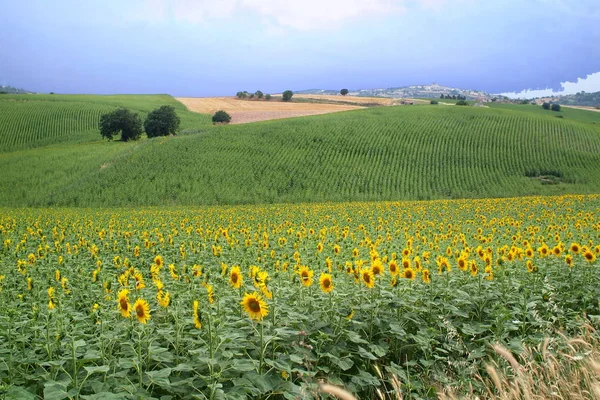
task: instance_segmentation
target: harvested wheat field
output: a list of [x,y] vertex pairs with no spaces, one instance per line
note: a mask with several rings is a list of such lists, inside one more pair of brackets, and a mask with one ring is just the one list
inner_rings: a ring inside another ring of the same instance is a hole
[[213,97],[211,98],[177,98],[177,100],[184,104],[190,111],[207,114],[212,114],[219,110],[223,110],[229,113],[232,118],[231,124],[237,124],[268,120],[322,114],[364,108],[359,106],[331,104],[284,102],[275,98],[269,101],[263,100],[242,100],[232,97]]

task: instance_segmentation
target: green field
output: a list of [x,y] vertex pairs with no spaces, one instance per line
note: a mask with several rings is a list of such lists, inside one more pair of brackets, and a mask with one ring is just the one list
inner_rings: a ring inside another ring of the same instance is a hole
[[[0,102],[0,167],[4,171],[0,180],[0,206],[113,206],[219,204],[326,201],[463,198],[600,192],[600,113],[569,109],[554,113],[534,106],[494,105],[489,108],[444,106],[383,107],[325,115],[229,126],[211,126],[208,116],[191,113],[169,96],[30,96],[4,96]],[[188,134],[129,143],[102,141],[94,123],[101,111],[124,105],[142,114],[162,104],[175,104],[182,119],[182,127]],[[63,142],[46,147],[48,141]]]
[[0,151],[8,151],[19,149],[45,146],[51,144],[68,142],[75,143],[99,139],[98,122],[101,115],[118,107],[126,107],[139,114],[144,118],[147,113],[163,105],[170,105],[175,107],[181,119],[183,129],[209,124],[208,116],[188,112],[183,105],[168,95],[111,95],[107,96],[89,95],[1,95],[0,100]]

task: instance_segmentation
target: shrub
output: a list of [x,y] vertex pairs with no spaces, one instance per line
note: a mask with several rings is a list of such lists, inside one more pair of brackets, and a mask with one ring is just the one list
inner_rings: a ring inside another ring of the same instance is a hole
[[549,110],[550,108],[550,103],[546,102],[545,101],[542,105],[542,108],[546,110]]
[[266,94],[265,96],[265,100],[271,100],[272,96],[270,94]]
[[463,106],[467,106],[469,105],[467,101],[463,100],[460,100],[456,102],[456,105]]
[[341,95],[344,96],[348,94],[349,92],[349,90],[347,89],[342,89],[340,92]]
[[100,132],[102,136],[110,140],[120,132],[122,141],[136,140],[139,139],[142,133],[142,122],[138,114],[136,114],[125,108],[119,108],[101,116],[99,124]]
[[250,94],[247,96],[251,99],[254,98],[255,95],[254,94]]
[[431,99],[430,104],[435,105],[439,104],[440,103],[436,100],[432,100]]
[[553,105],[552,103],[551,110],[553,111],[557,111],[555,112],[561,111],[561,106],[558,104],[554,103]]
[[293,94],[294,93],[290,90],[287,90],[283,92],[282,97],[283,101],[288,101],[292,98]]
[[254,95],[259,99],[262,99],[264,95],[262,91],[258,90],[259,91],[256,91]]
[[214,124],[219,123],[229,123],[231,120],[231,116],[226,112],[222,110],[219,110],[213,115],[212,120]]
[[163,106],[157,109],[156,109],[149,113],[144,123],[144,129],[148,137],[166,136],[170,134],[176,134],[179,129],[180,119],[176,112],[174,107],[170,106]]

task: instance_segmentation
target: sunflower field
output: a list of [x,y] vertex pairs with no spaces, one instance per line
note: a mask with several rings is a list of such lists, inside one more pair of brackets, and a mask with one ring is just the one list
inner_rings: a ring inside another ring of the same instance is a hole
[[600,195],[500,199],[174,208],[116,209],[1,209],[0,218],[0,397],[8,399],[212,399],[277,398],[298,399],[318,397],[319,381],[340,385],[364,399],[392,395],[398,388],[406,398],[432,398],[445,388],[482,390],[477,376],[485,375],[485,365],[494,355],[490,345],[498,343],[516,353],[556,332],[573,333],[600,317]]

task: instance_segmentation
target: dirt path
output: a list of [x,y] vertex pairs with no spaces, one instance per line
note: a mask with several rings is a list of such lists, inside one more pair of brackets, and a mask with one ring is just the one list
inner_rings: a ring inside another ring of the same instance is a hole
[[564,105],[560,105],[563,107],[578,109],[587,110],[589,111],[600,112],[600,109],[594,108],[596,107],[582,106],[578,106]]
[[267,120],[330,113],[364,108],[359,106],[331,104],[286,102],[275,100],[268,101],[264,100],[242,100],[232,97],[215,97],[211,98],[175,98],[185,105],[190,111],[208,114],[212,114],[219,110],[223,110],[229,113],[232,117],[231,124],[237,124]]

